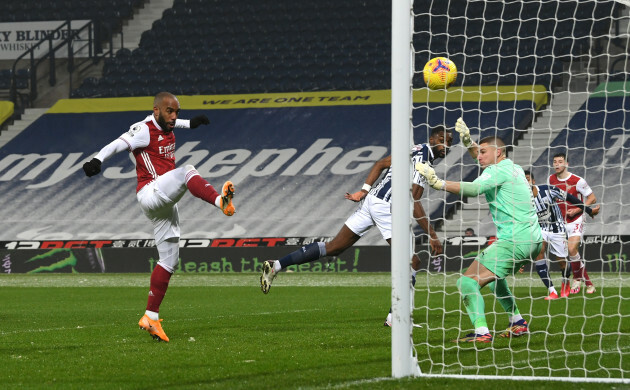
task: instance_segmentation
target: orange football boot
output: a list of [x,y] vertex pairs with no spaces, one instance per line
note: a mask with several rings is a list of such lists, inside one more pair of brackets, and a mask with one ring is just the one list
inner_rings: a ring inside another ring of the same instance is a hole
[[234,184],[230,181],[226,181],[222,188],[220,204],[221,204],[221,209],[226,216],[232,216],[235,212],[235,208],[232,202],[232,199],[234,195]]
[[169,339],[163,330],[161,324],[162,319],[155,321],[151,319],[145,314],[140,320],[138,324],[139,324],[140,329],[147,330],[152,336],[156,340],[160,340],[168,342]]

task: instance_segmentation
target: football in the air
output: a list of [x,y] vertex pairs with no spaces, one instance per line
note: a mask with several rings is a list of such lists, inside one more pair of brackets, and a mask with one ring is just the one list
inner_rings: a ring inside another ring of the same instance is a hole
[[444,57],[436,57],[429,60],[425,65],[423,70],[424,76],[424,80],[428,88],[433,89],[444,89],[449,87],[456,81],[457,75],[457,69],[455,64],[450,60]]

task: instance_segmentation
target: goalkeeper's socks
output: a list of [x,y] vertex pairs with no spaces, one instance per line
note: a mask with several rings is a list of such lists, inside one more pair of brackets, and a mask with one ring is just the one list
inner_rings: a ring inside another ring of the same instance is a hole
[[546,259],[536,260],[535,265],[537,272],[545,286],[549,289],[553,288],[553,284],[549,276],[547,261]]
[[[192,195],[218,207],[220,207],[220,203],[216,204],[221,201],[218,193],[213,186],[199,175],[196,170],[192,170],[187,173],[187,180],[186,184],[188,189]],[[188,176],[192,174],[194,176]]]
[[482,327],[479,327],[475,328],[475,334],[480,335],[485,335],[489,333],[489,328],[486,326]]
[[285,256],[278,260],[278,263],[280,264],[281,270],[289,266],[311,262],[320,258],[326,256],[326,248],[324,242],[317,242],[304,246],[297,250]]
[[587,272],[585,267],[582,268],[583,272],[582,274],[586,285],[589,286],[589,285],[593,285],[592,281],[591,281],[589,276]]

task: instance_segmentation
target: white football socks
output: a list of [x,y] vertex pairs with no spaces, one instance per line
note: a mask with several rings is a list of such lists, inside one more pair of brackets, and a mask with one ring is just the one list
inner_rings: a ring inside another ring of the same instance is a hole
[[147,310],[146,309],[145,313],[151,320],[158,321],[159,319],[159,313],[157,312],[155,312]]
[[489,331],[488,327],[479,327],[475,329],[475,333],[479,335],[484,335],[489,333]]

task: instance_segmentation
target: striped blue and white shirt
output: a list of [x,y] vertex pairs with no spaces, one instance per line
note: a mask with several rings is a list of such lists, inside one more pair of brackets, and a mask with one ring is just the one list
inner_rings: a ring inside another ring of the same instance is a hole
[[[416,164],[420,162],[428,162],[431,166],[435,158],[429,144],[417,144],[412,147],[411,152],[412,167],[415,167]],[[392,191],[391,186],[391,166],[386,172],[385,176],[377,186],[372,188],[369,193],[385,201],[391,202]],[[413,183],[426,188],[427,183],[425,178],[417,171],[413,168]]]
[[542,230],[555,233],[562,233],[566,232],[564,221],[559,207],[555,199],[563,201],[566,200],[566,194],[567,193],[552,185],[539,185],[534,186],[537,190],[537,194],[534,198],[534,202],[536,209],[540,226]]

